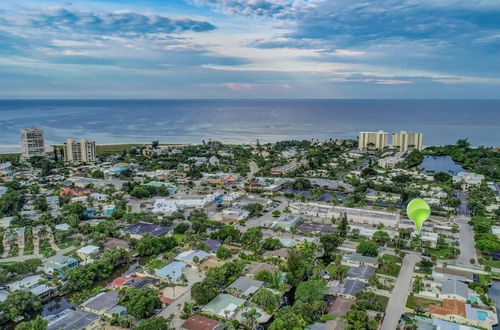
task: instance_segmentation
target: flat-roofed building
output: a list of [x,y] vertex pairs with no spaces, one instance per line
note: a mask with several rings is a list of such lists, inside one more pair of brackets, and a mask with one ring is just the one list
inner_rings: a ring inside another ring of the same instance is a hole
[[422,145],[423,137],[422,133],[409,133],[405,131],[400,131],[402,132],[392,134],[392,147],[399,150],[403,152],[409,152],[407,151],[417,150],[422,151]]
[[98,329],[100,325],[100,317],[94,314],[82,311],[76,310],[66,309],[62,311],[62,312],[44,317],[48,322],[47,326],[47,330],[76,330],[83,330]]
[[65,141],[63,145],[64,157],[64,161],[68,163],[93,163],[97,160],[95,142],[84,139],[76,140],[70,138]]
[[388,133],[384,131],[378,131],[376,132],[359,132],[358,141],[358,149],[362,151],[367,150],[379,150],[381,151],[388,147]]
[[23,129],[19,132],[21,132],[21,137],[22,159],[28,159],[35,156],[45,156],[45,148],[44,131],[37,128],[32,127],[30,128]]
[[318,203],[308,203],[296,202],[298,203],[293,203],[289,206],[292,213],[299,214],[305,217],[309,217],[329,219],[333,217],[337,218],[342,215],[346,214],[349,222],[364,224],[375,226],[381,224],[386,227],[397,228],[400,217],[399,213],[375,210],[371,209],[351,208],[340,206],[335,206],[330,204]]

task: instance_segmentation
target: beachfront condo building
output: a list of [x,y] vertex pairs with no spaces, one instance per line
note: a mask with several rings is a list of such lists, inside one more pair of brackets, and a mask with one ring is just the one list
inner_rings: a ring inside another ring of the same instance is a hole
[[45,156],[45,148],[44,131],[33,127],[30,128],[23,129],[19,132],[21,132],[21,138],[22,158],[26,160],[34,156]]
[[375,132],[360,132],[358,140],[358,149],[363,151],[364,150],[384,150],[388,145],[388,133],[383,131],[379,131]]
[[64,161],[68,163],[94,163],[96,160],[96,149],[95,142],[84,139],[76,140],[69,138],[64,142],[63,147],[64,157]]
[[395,149],[399,149],[399,151],[406,152],[414,150],[422,151],[422,140],[423,138],[422,133],[409,133],[405,131],[400,131],[402,132],[392,134],[392,147]]

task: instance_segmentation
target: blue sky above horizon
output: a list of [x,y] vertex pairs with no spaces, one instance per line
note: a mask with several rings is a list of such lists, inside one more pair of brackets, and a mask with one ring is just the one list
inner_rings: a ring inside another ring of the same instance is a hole
[[500,1],[496,0],[238,0],[173,0],[115,1],[4,0],[0,2],[0,98],[500,98]]

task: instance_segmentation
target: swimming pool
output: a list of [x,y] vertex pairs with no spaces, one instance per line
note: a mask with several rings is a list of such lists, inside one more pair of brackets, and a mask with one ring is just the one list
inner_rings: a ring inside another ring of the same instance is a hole
[[477,311],[477,315],[479,320],[484,321],[488,318],[488,313],[484,311]]
[[473,295],[471,295],[470,294],[469,299],[472,304],[477,304],[478,301],[477,296]]

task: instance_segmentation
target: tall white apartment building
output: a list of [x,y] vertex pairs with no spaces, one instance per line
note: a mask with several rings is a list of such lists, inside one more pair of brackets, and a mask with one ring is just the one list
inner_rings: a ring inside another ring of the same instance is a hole
[[384,150],[384,148],[388,147],[388,133],[383,131],[379,131],[375,132],[360,132],[358,140],[358,150]]
[[422,149],[422,145],[423,135],[420,133],[409,133],[405,131],[401,131],[400,133],[392,133],[392,147],[400,151],[405,152],[411,151],[415,149],[421,151]]
[[96,160],[96,149],[95,142],[84,139],[79,140],[75,140],[70,138],[66,140],[63,145],[64,157],[64,161],[70,163],[94,163]]
[[34,156],[45,156],[45,148],[44,131],[33,127],[31,128],[23,129],[19,132],[21,132],[21,137],[22,159],[28,159]]

